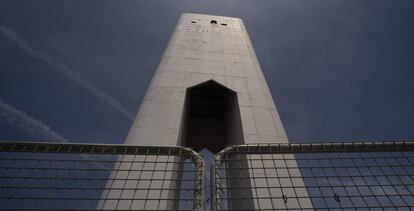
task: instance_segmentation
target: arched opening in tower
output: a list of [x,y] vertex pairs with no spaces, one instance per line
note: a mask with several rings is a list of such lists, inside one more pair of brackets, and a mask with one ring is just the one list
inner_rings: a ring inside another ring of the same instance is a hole
[[179,144],[183,146],[190,147],[197,151],[207,148],[211,152],[216,153],[228,146],[244,143],[239,106],[238,102],[237,93],[213,80],[210,80],[203,83],[191,87],[186,90],[185,104],[183,114],[180,131],[180,137]]

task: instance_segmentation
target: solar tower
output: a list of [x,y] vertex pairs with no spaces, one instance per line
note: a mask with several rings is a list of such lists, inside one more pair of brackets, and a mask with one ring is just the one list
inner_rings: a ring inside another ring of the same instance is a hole
[[[124,143],[130,145],[183,146],[199,151],[205,148],[214,153],[218,152],[229,146],[246,144],[271,143],[287,143],[288,139],[285,132],[275,105],[246,29],[240,18],[184,13],[181,17],[166,48],[127,137]],[[245,192],[235,191],[229,193],[234,196],[250,198],[255,194],[250,191]],[[229,173],[230,177],[237,177],[242,174],[249,176],[249,172],[238,171]],[[230,204],[231,209],[237,208],[238,204]],[[248,207],[253,208],[258,205],[252,202]],[[166,207],[173,208],[177,206],[170,203]],[[168,195],[178,194],[171,190]],[[168,177],[178,177],[183,176],[178,174]],[[171,187],[179,185],[172,182]],[[253,165],[246,162],[245,166]],[[175,165],[174,169],[181,169]],[[230,179],[229,186],[233,185]]]
[[286,143],[288,140],[267,84],[257,59],[246,29],[241,19],[237,18],[196,14],[183,14],[179,21],[164,53],[126,140],[124,144],[186,146],[198,150],[206,148],[213,152],[217,152],[228,146],[237,144],[272,143]]

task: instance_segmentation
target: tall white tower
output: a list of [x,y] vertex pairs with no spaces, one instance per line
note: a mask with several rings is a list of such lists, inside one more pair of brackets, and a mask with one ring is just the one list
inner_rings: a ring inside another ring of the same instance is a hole
[[288,142],[284,129],[245,27],[241,19],[237,18],[186,13],[182,15],[166,49],[126,140],[125,144],[151,145],[188,146],[197,150],[207,148],[213,152],[221,151],[225,146],[237,144],[268,143],[284,143]]
[[[179,146],[190,147],[197,151],[206,148],[215,154],[228,146],[244,144],[283,143],[288,142],[284,129],[245,27],[241,19],[237,18],[196,14],[182,14],[145,96],[138,113],[126,139],[124,144],[137,145],[150,145]],[[240,179],[234,181],[230,178],[240,178],[240,175],[246,175],[250,178],[255,178],[254,172],[246,170],[229,171],[229,186],[235,186],[252,187],[249,178],[240,184]],[[256,194],[248,190],[243,192],[237,191],[230,191],[230,196],[251,199]],[[229,207],[236,210],[240,208],[256,209],[257,205],[254,201],[245,203],[249,207],[242,207],[238,204],[229,204]],[[171,187],[168,196],[173,197],[179,194],[173,191],[177,184],[171,182],[166,185]],[[162,205],[156,204],[156,208],[174,209],[176,204],[167,203]],[[236,164],[248,167],[252,166],[247,161]],[[135,193],[135,197],[145,197],[146,192]],[[171,176],[171,181],[176,180],[180,175]],[[181,166],[175,165],[172,169],[179,170]],[[235,164],[228,163],[229,168]],[[99,204],[105,207],[107,204]]]

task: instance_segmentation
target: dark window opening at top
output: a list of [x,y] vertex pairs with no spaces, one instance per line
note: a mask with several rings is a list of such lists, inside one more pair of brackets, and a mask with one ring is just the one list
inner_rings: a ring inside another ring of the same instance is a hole
[[220,23],[222,24],[220,25],[227,26],[227,24],[225,23]]
[[211,20],[210,23],[213,24],[217,24],[217,21],[215,20]]
[[191,23],[197,23],[195,21],[191,21]]

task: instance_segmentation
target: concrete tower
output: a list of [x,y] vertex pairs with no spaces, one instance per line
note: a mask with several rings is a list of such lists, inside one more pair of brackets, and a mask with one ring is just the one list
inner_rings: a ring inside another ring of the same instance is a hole
[[[182,14],[149,87],[133,124],[126,139],[124,144],[137,145],[146,145],[183,146],[192,148],[197,151],[206,148],[215,154],[228,146],[244,144],[273,143],[288,143],[287,138],[275,105],[245,27],[241,19],[237,18],[196,14]],[[235,191],[228,194],[236,197],[249,198],[254,197],[254,193],[247,191],[243,192]],[[228,173],[230,178],[235,178],[242,174],[254,177],[251,172],[240,170]],[[176,204],[167,203],[155,207],[170,209],[177,208]],[[258,205],[253,202],[248,202],[248,209],[255,209]],[[228,204],[233,209],[242,208],[237,204]],[[243,187],[251,187],[251,181],[246,181]],[[112,205],[109,201],[99,205],[104,207]],[[146,192],[138,193],[138,197],[145,197]],[[177,193],[169,191],[168,195],[174,197]],[[229,186],[236,185],[234,181],[229,180]],[[178,185],[170,182],[170,188]],[[181,175],[170,176],[173,180]],[[175,166],[174,169],[179,170],[180,166]],[[247,162],[241,165],[250,166]],[[229,163],[230,168],[234,165]]]
[[236,144],[269,143],[284,143],[288,142],[285,132],[245,27],[241,19],[237,18],[196,14],[183,14],[180,19],[166,49],[126,140],[125,144],[151,145],[186,146],[198,150],[206,148],[213,152],[217,152],[228,146]]

